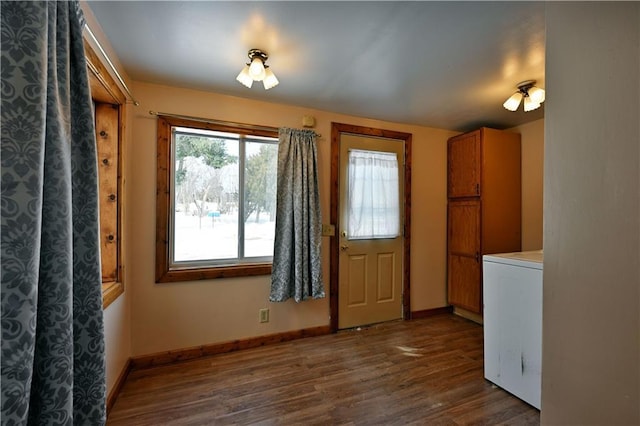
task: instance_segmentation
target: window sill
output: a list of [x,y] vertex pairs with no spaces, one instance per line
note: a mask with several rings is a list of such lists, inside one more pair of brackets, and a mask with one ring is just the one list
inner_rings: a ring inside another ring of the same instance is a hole
[[161,270],[157,271],[156,278],[156,283],[163,283],[223,278],[264,275],[270,275],[272,270],[272,263],[261,263],[259,264],[247,264],[219,267],[202,268],[202,267],[186,269],[169,269],[165,266]]
[[124,293],[124,287],[123,283],[119,282],[108,282],[102,284],[103,305],[103,309],[105,309],[112,303],[122,294]]

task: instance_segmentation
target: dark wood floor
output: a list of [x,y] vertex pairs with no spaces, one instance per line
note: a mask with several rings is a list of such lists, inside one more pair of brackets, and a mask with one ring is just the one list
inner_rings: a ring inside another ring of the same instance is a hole
[[482,327],[459,317],[446,314],[419,320],[391,322],[357,330],[342,331],[336,334],[299,340],[132,372],[129,376],[109,416],[107,425],[198,425],[233,424],[402,425],[406,424],[435,425],[503,424],[520,425],[539,424],[539,411],[483,379]]

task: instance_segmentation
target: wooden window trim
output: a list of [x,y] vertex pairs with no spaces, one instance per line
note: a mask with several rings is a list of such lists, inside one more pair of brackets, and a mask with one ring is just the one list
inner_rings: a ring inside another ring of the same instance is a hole
[[95,102],[117,105],[119,110],[118,117],[118,182],[117,189],[119,206],[117,216],[117,244],[119,244],[117,252],[117,276],[115,281],[102,282],[103,309],[105,309],[125,292],[123,278],[122,245],[122,199],[123,189],[121,172],[122,168],[122,150],[124,146],[126,101],[126,96],[109,72],[87,40],[85,38],[84,43],[85,57],[87,64],[88,74],[92,97]]
[[179,268],[171,267],[170,262],[170,238],[171,178],[171,128],[177,126],[236,133],[241,131],[244,135],[274,137],[274,133],[266,130],[246,128],[241,125],[234,127],[232,122],[227,126],[212,122],[192,120],[178,117],[158,115],[157,128],[157,187],[156,210],[156,264],[155,277],[157,283],[165,283],[235,277],[265,275],[271,274],[272,262],[244,263],[235,265]]
[[126,104],[126,96],[114,79],[111,76],[107,69],[89,43],[85,38],[84,43],[85,57],[89,74],[89,82],[91,89],[92,98],[96,101],[111,104],[122,105]]
[[121,282],[110,282],[102,284],[103,308],[107,307],[117,299],[120,295],[124,293],[124,284]]

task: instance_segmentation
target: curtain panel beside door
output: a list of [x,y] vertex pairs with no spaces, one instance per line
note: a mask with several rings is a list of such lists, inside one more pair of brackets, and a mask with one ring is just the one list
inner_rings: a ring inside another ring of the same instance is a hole
[[281,128],[279,132],[276,222],[270,301],[280,302],[293,298],[296,302],[326,297],[322,280],[321,255],[321,215],[318,182],[318,173],[316,135],[314,131]]

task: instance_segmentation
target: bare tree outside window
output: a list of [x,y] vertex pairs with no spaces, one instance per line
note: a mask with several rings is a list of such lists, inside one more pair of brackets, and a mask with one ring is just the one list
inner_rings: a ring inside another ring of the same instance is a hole
[[156,222],[156,282],[185,281],[226,277],[271,274],[275,231],[278,131],[249,125],[165,116],[158,116],[158,144]]

